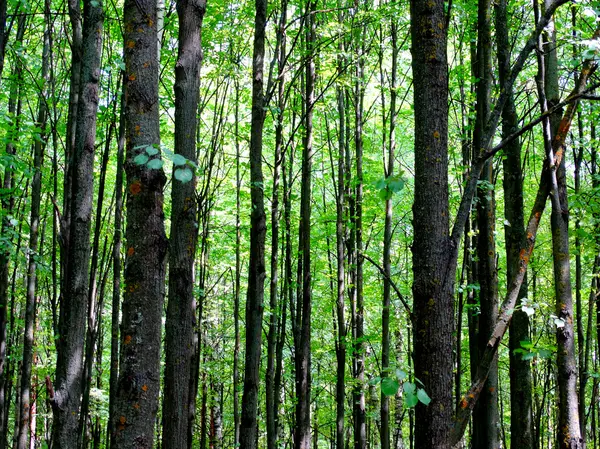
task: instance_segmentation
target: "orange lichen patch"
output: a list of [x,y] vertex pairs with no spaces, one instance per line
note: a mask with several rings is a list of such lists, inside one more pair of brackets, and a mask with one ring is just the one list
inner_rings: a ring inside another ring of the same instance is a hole
[[137,288],[133,285],[132,285],[128,287],[128,291],[131,293],[133,293],[136,289]]
[[132,256],[135,252],[134,248],[133,247],[129,247],[127,251],[127,255],[130,256]]
[[150,62],[148,61],[149,62],[145,62],[143,65],[144,68],[148,68],[150,66]]
[[124,416],[120,416],[119,418],[119,422],[122,426],[123,425],[126,423],[126,418]]
[[129,187],[131,194],[135,196],[141,192],[141,185],[140,181],[136,180]]
[[135,74],[130,74],[128,77],[129,81],[134,81],[136,78]]
[[139,403],[134,403],[133,406],[133,408],[137,410],[137,409],[141,408],[140,407]]
[[493,387],[489,387],[489,392],[493,393],[495,390],[495,388]]
[[519,256],[521,261],[526,262],[527,262],[529,257],[527,253],[526,249],[521,249],[520,254]]
[[136,125],[134,129],[135,129],[136,136],[137,135],[139,135],[141,131],[141,127],[140,125]]
[[130,344],[132,339],[131,335],[126,335],[124,339],[124,344],[126,345]]
[[434,138],[439,139],[440,137],[440,133],[438,131],[434,131],[433,136]]
[[129,40],[131,41],[128,41],[126,45],[128,49],[129,47],[130,49],[135,47],[135,42],[133,40]]
[[151,27],[155,24],[154,23],[152,19],[150,18],[148,18],[148,26]]
[[145,383],[143,386],[142,384],[142,388],[141,386],[142,391],[146,392],[148,389],[148,387]]
[[460,406],[463,410],[464,409],[467,407],[468,403],[466,399],[466,398],[463,397],[460,402]]
[[469,398],[471,399],[475,399],[473,398],[475,397],[473,393],[471,393],[470,395],[469,393]]

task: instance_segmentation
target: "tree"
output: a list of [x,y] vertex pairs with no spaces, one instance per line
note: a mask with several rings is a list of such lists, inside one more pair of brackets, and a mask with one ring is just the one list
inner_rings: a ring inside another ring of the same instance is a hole
[[161,166],[158,103],[157,19],[155,5],[150,5],[142,11],[135,1],[127,1],[124,5],[126,95],[125,103],[127,200],[126,254],[124,274],[125,291],[123,300],[119,372],[116,396],[115,415],[111,417],[115,434],[113,449],[137,446],[149,448],[153,446],[160,382],[161,318],[164,299],[165,261],[167,250],[167,241],[164,230],[163,199],[163,189],[166,179]]

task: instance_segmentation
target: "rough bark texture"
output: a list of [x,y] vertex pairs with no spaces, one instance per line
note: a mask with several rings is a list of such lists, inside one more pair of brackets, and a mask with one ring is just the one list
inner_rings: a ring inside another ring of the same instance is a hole
[[64,296],[61,306],[59,329],[60,335],[53,405],[54,419],[54,447],[58,449],[76,447],[79,416],[80,397],[83,387],[83,353],[88,301],[91,221],[92,210],[96,122],[99,94],[100,62],[102,42],[104,13],[101,4],[90,0],[84,2],[83,32],[79,99],[72,170],[72,186],[71,209],[72,217],[70,224]]
[[265,47],[265,34],[267,7],[267,0],[255,0],[255,33],[254,37],[252,85],[252,111],[250,145],[251,209],[250,253],[246,310],[246,341],[245,370],[240,431],[240,448],[245,449],[256,449],[258,441],[258,431],[257,412],[260,381],[260,368],[262,333],[262,321],[264,306],[264,283],[266,275],[265,258],[266,218],[264,203],[262,160],[263,130],[265,114],[264,109],[263,79]]
[[[527,297],[526,273],[518,296],[517,305],[509,330],[510,366],[511,442],[513,447],[533,449],[532,383],[530,362],[514,351],[521,348],[520,342],[529,340],[529,316],[518,307],[521,299]],[[523,201],[523,175],[521,163],[521,144],[518,137],[505,147],[503,163],[504,176],[503,181],[505,218],[507,222],[505,226],[505,235],[507,259],[507,282],[514,278],[518,263],[521,244],[525,237]],[[496,37],[500,83],[503,84],[510,73],[510,49],[507,18],[507,0],[500,0],[496,5]],[[513,95],[509,94],[502,116],[502,137],[506,138],[518,130],[518,119]]]
[[[169,293],[166,324],[163,417],[163,448],[168,449],[188,448],[188,430],[189,380],[192,369],[195,305],[194,294],[194,266],[197,238],[196,178],[194,174],[190,182],[182,182],[173,176],[171,228],[169,256]],[[177,2],[177,11],[179,19],[179,37],[178,58],[175,69],[175,153],[195,163],[196,154],[197,111],[199,99],[200,65],[202,59],[201,40],[201,28],[206,6],[205,0],[185,0]],[[182,169],[176,166],[175,170]]]
[[[126,255],[124,274],[125,289],[122,312],[120,363],[115,410],[113,421],[115,436],[113,448],[132,448],[149,449],[153,447],[160,381],[161,320],[164,298],[165,268],[165,258],[167,251],[167,241],[164,230],[163,191],[165,176],[162,169],[151,169],[147,165],[134,162],[135,157],[159,146],[158,85],[156,3],[151,1],[142,2],[127,0],[124,6],[126,93],[125,105],[127,197]],[[159,153],[152,156],[152,161],[161,157]]]
[[415,198],[413,208],[413,220],[415,232],[413,248],[413,293],[415,324],[414,331],[414,350],[415,376],[423,382],[425,390],[432,399],[429,405],[418,404],[416,410],[415,449],[448,448],[452,411],[452,363],[454,321],[453,312],[453,291],[455,263],[450,263],[448,201],[448,118],[447,105],[448,83],[446,43],[447,37],[445,2],[440,0],[425,2],[411,0],[412,63],[414,86],[415,134]]

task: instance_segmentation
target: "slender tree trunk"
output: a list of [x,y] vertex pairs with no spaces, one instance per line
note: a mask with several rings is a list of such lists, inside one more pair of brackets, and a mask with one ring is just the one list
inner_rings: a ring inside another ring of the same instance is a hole
[[[170,248],[169,255],[169,293],[166,324],[164,392],[162,421],[163,425],[162,443],[164,449],[179,449],[188,447],[189,403],[189,379],[192,372],[193,334],[193,325],[195,313],[194,288],[194,266],[197,238],[196,182],[194,173],[189,183],[177,179],[177,170],[183,169],[176,165],[173,180]],[[196,147],[197,113],[199,100],[200,66],[202,57],[201,42],[201,28],[206,6],[205,0],[178,1],[177,8],[179,20],[179,36],[178,59],[175,69],[175,153],[196,164]]]
[[149,3],[143,10],[136,1],[128,0],[124,4],[126,85],[125,113],[127,154],[125,167],[127,175],[127,222],[126,235],[127,245],[124,275],[125,290],[122,315],[120,364],[113,424],[116,434],[113,449],[139,447],[144,449],[153,447],[160,381],[161,319],[164,299],[165,261],[168,246],[164,230],[163,199],[163,188],[166,180],[163,170],[136,163],[136,156],[150,156],[149,163],[160,165],[160,152],[154,151],[160,147],[158,103],[158,79],[156,6]]
[[104,12],[100,3],[90,0],[85,0],[84,5],[83,31],[79,102],[77,109],[77,122],[73,160],[71,210],[73,218],[70,223],[69,244],[64,294],[59,325],[60,335],[56,369],[55,392],[53,400],[54,424],[53,441],[56,449],[62,449],[76,447],[79,418],[80,397],[83,389],[83,363],[84,341],[87,313],[89,280],[90,242],[90,234],[92,207],[96,124],[99,93],[99,85]]
[[125,107],[125,76],[122,72],[123,82],[120,103],[119,125],[116,168],[115,191],[115,212],[113,250],[113,266],[112,297],[111,314],[111,344],[109,386],[109,418],[107,426],[107,448],[115,447],[116,428],[113,424],[117,421],[116,412],[117,387],[119,368],[119,335],[120,313],[121,275],[121,248],[122,226],[123,194],[123,161],[125,142],[125,119],[124,115]]
[[300,208],[299,251],[301,257],[301,294],[297,298],[298,306],[296,312],[296,319],[299,338],[296,357],[296,395],[297,399],[294,444],[294,449],[311,449],[311,325],[312,303],[311,242],[311,224],[312,172],[313,144],[313,111],[315,100],[315,80],[316,76],[314,58],[316,1],[308,0],[306,6],[305,39],[307,55],[305,71],[304,123],[305,131],[303,142],[301,189]]
[[[520,342],[529,340],[529,319],[527,314],[517,307],[513,315],[509,331],[510,362],[511,442],[513,448],[533,449],[532,383],[530,362],[514,351],[521,348]],[[523,201],[523,175],[521,159],[521,144],[519,139],[515,139],[504,149],[503,169],[504,173],[503,188],[504,186],[505,231],[507,266],[507,283],[516,276],[515,270],[518,265],[520,246],[525,237]],[[507,0],[500,0],[496,5],[496,33],[499,74],[501,85],[510,75],[510,48],[507,19],[508,17]],[[518,130],[518,118],[514,101],[514,96],[510,93],[503,112],[502,135],[504,139]],[[520,300],[527,297],[527,283],[525,278],[519,293],[517,306],[520,304]]]
[[262,160],[263,130],[265,115],[265,102],[263,90],[263,81],[265,46],[265,32],[267,16],[267,0],[255,0],[255,26],[252,79],[253,79],[250,148],[251,200],[252,204],[251,214],[250,251],[247,300],[246,305],[246,340],[245,371],[240,434],[240,448],[245,449],[256,449],[258,437],[258,426],[257,413],[260,378],[260,367],[262,332],[262,321],[264,306],[264,281],[266,276],[265,259],[266,217],[264,203]]
[[[557,376],[558,398],[558,444],[561,449],[578,449],[584,447],[579,420],[577,390],[577,363],[575,349],[575,340],[573,320],[573,302],[570,275],[569,239],[568,228],[569,215],[567,194],[564,146],[553,149],[553,143],[560,127],[560,112],[551,115],[545,126],[544,138],[551,166],[551,186],[550,197],[552,206],[551,221],[556,302],[557,330]],[[539,67],[539,90],[545,94],[542,98],[542,112],[546,111],[560,101],[558,66],[554,20],[546,30],[544,51],[545,55],[539,59],[545,63]],[[550,5],[550,0],[545,0],[546,6]]]
[[[7,394],[7,385],[9,381],[7,357],[8,353],[7,342],[8,337],[9,273],[10,260],[13,253],[9,245],[5,250],[0,251],[0,449],[6,449],[8,429],[7,423],[10,398]],[[16,58],[10,88],[8,107],[8,113],[12,118],[14,122],[9,135],[9,140],[6,146],[6,156],[12,160],[4,171],[2,186],[6,193],[1,196],[1,206],[4,214],[1,225],[1,235],[7,235],[9,227],[13,226],[10,220],[14,207],[14,196],[15,180],[13,174],[14,165],[12,159],[16,153],[15,143],[19,132],[20,124],[20,106],[19,93],[22,80],[23,64],[20,58]],[[15,40],[16,45],[22,45],[26,21],[24,15],[19,18]]]
[[[336,360],[337,364],[336,373],[336,448],[343,449],[345,438],[345,388],[347,329],[345,315],[345,298],[346,292],[345,279],[346,275],[345,268],[345,222],[346,218],[345,209],[345,155],[346,131],[345,127],[346,121],[346,113],[345,94],[342,87],[337,87],[337,99],[339,119],[338,138],[338,153],[336,200],[336,245],[337,267],[337,288],[336,307],[337,323]],[[342,73],[344,60],[340,55],[338,61],[338,73]],[[343,15],[339,13],[339,22],[343,23]],[[344,50],[341,42],[339,46],[340,53]]]
[[28,261],[24,332],[23,341],[23,353],[20,379],[18,432],[15,448],[20,449],[27,449],[30,443],[29,434],[29,428],[32,415],[31,398],[31,381],[34,347],[34,333],[36,312],[37,266],[39,243],[40,208],[42,192],[42,168],[46,144],[47,132],[46,128],[48,119],[47,95],[49,83],[50,69],[49,61],[51,24],[50,19],[50,1],[45,0],[45,29],[43,41],[42,66],[42,79],[44,83],[38,104],[38,112],[36,126],[40,131],[38,138],[34,139],[33,152],[34,161],[31,199],[29,244],[28,253],[29,257]]
[[236,238],[235,257],[236,263],[234,298],[234,330],[233,389],[234,429],[234,446],[238,447],[239,443],[240,431],[239,396],[238,390],[239,380],[239,362],[240,340],[239,316],[240,300],[241,268],[241,228],[240,217],[241,211],[240,196],[241,184],[240,161],[239,124],[239,94],[240,88],[236,79],[235,86],[235,136],[236,158]]
[[414,332],[414,346],[415,376],[423,382],[426,391],[433,401],[427,406],[418,403],[416,410],[415,448],[420,449],[449,449],[449,436],[452,412],[452,359],[454,322],[453,288],[456,262],[450,261],[448,203],[448,110],[447,106],[448,84],[446,45],[447,33],[444,1],[423,2],[411,0],[412,61],[415,99],[415,199],[413,209],[415,235],[413,247],[413,294],[415,322]]
[[[384,279],[382,313],[382,353],[381,357],[382,369],[381,378],[387,377],[389,373],[390,355],[390,319],[391,297],[391,278],[392,272],[391,259],[393,207],[392,194],[388,185],[387,198],[385,202],[385,214],[383,259]],[[396,24],[392,22],[391,36],[392,42],[392,65],[390,95],[390,124],[387,160],[387,166],[383,168],[385,176],[389,181],[394,175],[396,110],[397,92],[397,65],[398,55],[397,32]],[[381,392],[381,449],[390,449],[390,397]],[[385,98],[382,91],[382,102]]]
[[277,32],[276,55],[278,67],[277,98],[277,105],[278,111],[276,120],[275,149],[273,173],[273,189],[271,205],[271,251],[270,270],[271,274],[270,285],[270,315],[268,333],[266,384],[266,411],[267,449],[276,449],[277,443],[277,422],[278,410],[275,405],[277,401],[277,392],[275,386],[276,370],[281,369],[276,364],[276,351],[278,339],[278,332],[280,325],[280,317],[283,308],[279,306],[278,291],[279,218],[279,186],[282,163],[283,141],[283,126],[285,102],[284,88],[285,84],[285,30],[287,15],[287,0],[282,0],[280,17]]
[[[481,173],[477,196],[477,227],[479,232],[477,240],[477,271],[480,288],[479,292],[480,314],[478,318],[479,325],[478,332],[477,351],[482,354],[497,320],[498,310],[498,284],[496,262],[495,235],[495,202],[493,162],[490,158],[485,164]],[[476,87],[477,104],[473,147],[478,151],[482,146],[483,128],[489,119],[492,76],[491,0],[478,0],[478,12],[476,74],[478,81]],[[487,379],[473,415],[473,446],[482,449],[498,449],[500,444],[498,402],[498,365],[497,355],[490,368]]]

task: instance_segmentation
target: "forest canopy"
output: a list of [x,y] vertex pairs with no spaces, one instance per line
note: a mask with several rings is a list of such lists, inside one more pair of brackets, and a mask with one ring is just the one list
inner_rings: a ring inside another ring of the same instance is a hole
[[573,0],[122,0],[0,0],[0,449],[200,448],[331,449],[552,449],[600,448],[600,221],[599,120],[600,2]]

